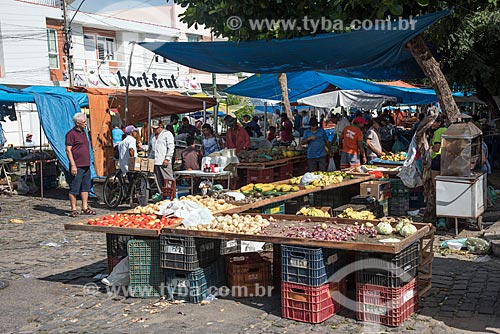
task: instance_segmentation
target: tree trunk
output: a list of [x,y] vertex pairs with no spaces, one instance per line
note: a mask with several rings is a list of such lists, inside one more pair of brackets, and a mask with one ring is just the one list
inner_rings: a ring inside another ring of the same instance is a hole
[[[452,94],[451,90],[441,69],[438,62],[435,59],[425,43],[421,35],[419,35],[407,43],[407,46],[424,73],[431,82],[437,96],[443,114],[452,122],[456,121],[460,113]],[[435,116],[431,117],[427,117],[427,121],[423,120],[425,124],[421,124],[417,133],[417,141],[419,152],[422,157],[423,167],[423,173],[422,177],[424,189],[424,194],[427,205],[425,221],[434,222],[436,217],[435,188],[430,169],[431,159],[429,149],[429,142],[425,131],[431,126]]]
[[416,137],[418,150],[422,159],[422,167],[423,173],[422,177],[424,190],[424,199],[426,203],[426,211],[424,217],[424,222],[434,223],[436,218],[436,199],[434,183],[431,174],[431,161],[429,141],[427,131],[433,123],[437,115],[429,115],[420,123],[416,133]]
[[288,91],[287,78],[286,73],[279,73],[278,76],[278,80],[279,82],[282,95],[282,101],[284,105],[285,109],[285,111],[289,119],[293,122],[294,117],[293,116],[288,96]]
[[452,95],[451,90],[441,69],[438,62],[435,59],[425,43],[421,35],[419,35],[406,44],[412,53],[412,54],[424,73],[431,82],[437,96],[441,109],[444,114],[452,123],[456,121],[460,112]]

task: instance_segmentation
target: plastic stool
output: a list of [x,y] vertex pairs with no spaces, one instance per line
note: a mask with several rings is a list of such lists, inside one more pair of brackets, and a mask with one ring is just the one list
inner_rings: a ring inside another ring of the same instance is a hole
[[173,179],[165,179],[164,182],[164,187],[162,187],[161,191],[161,195],[165,198],[169,197],[170,200],[174,200],[172,199],[176,198],[176,181]]

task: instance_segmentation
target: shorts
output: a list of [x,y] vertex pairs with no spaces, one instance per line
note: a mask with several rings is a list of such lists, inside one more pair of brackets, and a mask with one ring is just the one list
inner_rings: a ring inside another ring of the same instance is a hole
[[341,152],[341,156],[340,167],[341,169],[346,168],[353,167],[357,167],[361,165],[360,155],[356,154],[352,154],[345,152]]
[[438,155],[432,159],[431,164],[431,170],[434,171],[440,171],[441,167],[440,165],[441,163],[441,155]]
[[159,187],[161,188],[165,186],[165,180],[172,180],[174,179],[172,165],[170,162],[165,168],[163,165],[155,165],[154,167],[154,171]]
[[83,192],[89,192],[91,188],[91,182],[90,167],[77,167],[77,174],[74,176],[69,173],[68,183],[70,188],[69,193],[73,195],[78,195]]

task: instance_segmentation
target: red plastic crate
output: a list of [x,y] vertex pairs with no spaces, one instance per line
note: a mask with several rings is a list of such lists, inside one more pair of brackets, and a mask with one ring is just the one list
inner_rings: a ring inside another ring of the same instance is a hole
[[247,184],[250,183],[265,183],[274,182],[274,170],[273,168],[270,168],[266,169],[247,169]]
[[227,283],[231,288],[232,296],[236,298],[248,297],[252,297],[261,292],[263,287],[268,292],[268,287],[272,285],[271,272],[271,263],[262,257],[257,253],[246,253],[244,254],[234,254],[226,257],[226,271]]
[[388,326],[396,327],[400,325],[416,311],[418,306],[418,292],[415,278],[401,288],[389,288],[382,286],[367,284],[357,284],[357,304],[356,316],[357,320],[382,324]]
[[292,283],[282,281],[281,290],[282,317],[298,321],[310,323],[321,323],[340,311],[341,307],[338,303],[333,300],[331,296],[330,290],[341,289],[345,291],[345,280],[340,286],[336,287],[329,283],[316,287]]
[[276,167],[275,174],[275,181],[285,180],[291,178],[293,175],[293,166],[292,164],[288,164],[278,167]]

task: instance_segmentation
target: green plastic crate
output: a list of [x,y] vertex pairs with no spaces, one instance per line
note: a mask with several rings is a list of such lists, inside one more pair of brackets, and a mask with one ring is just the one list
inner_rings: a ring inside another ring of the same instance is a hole
[[249,210],[246,212],[251,213],[272,214],[285,214],[285,204],[286,203],[283,202],[279,203],[275,203],[256,208],[256,209]]
[[160,267],[159,240],[130,240],[127,245],[128,247],[130,274],[129,293],[131,297],[147,298],[152,297],[160,297],[164,294],[162,292],[164,275],[163,271]]

